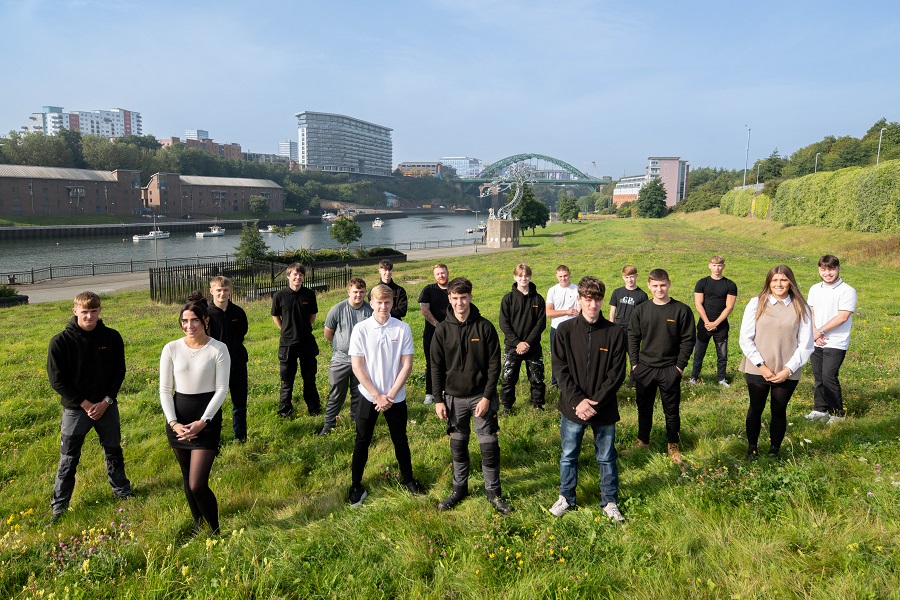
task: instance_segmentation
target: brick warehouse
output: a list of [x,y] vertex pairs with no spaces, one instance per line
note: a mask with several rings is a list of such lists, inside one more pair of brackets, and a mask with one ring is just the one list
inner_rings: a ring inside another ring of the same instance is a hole
[[158,214],[176,217],[195,214],[211,216],[250,212],[248,205],[250,196],[258,195],[269,199],[269,212],[280,212],[284,211],[285,193],[283,188],[271,180],[240,178],[189,176],[170,173],[157,173],[151,177],[150,183],[142,189],[144,205]]

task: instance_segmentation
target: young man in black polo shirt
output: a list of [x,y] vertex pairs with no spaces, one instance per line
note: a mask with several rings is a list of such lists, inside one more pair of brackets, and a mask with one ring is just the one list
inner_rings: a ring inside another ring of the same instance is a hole
[[694,301],[699,317],[697,325],[697,336],[693,356],[693,365],[689,383],[694,384],[698,383],[702,365],[710,339],[714,340],[717,357],[717,378],[719,385],[726,388],[730,387],[726,379],[728,347],[729,323],[727,319],[733,310],[737,296],[737,286],[733,281],[723,276],[725,261],[721,256],[711,256],[709,264],[711,275],[698,280],[694,290]]
[[275,324],[281,331],[278,354],[281,380],[279,416],[287,418],[293,414],[293,390],[298,361],[303,382],[303,395],[309,414],[314,416],[320,413],[321,407],[319,394],[315,383],[318,349],[312,328],[318,310],[315,293],[308,288],[302,286],[306,271],[305,266],[299,263],[293,263],[286,268],[288,287],[273,294],[271,314]]
[[500,514],[507,514],[513,509],[501,498],[500,469],[500,450],[498,438],[497,411],[499,407],[497,388],[500,372],[501,354],[498,336],[494,327],[472,303],[472,283],[464,278],[456,278],[448,284],[448,297],[452,309],[436,329],[431,348],[433,388],[435,392],[435,410],[438,417],[447,423],[453,466],[453,488],[451,494],[437,506],[438,510],[451,510],[468,495],[468,480],[470,465],[468,446],[472,421],[474,416],[474,425],[481,451],[483,477],[488,500]]

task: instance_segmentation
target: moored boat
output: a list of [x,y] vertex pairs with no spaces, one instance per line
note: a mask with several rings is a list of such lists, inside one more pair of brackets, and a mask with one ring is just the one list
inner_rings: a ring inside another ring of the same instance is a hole
[[202,238],[209,237],[220,237],[225,235],[225,230],[222,226],[214,225],[209,228],[209,231],[196,232],[196,237]]

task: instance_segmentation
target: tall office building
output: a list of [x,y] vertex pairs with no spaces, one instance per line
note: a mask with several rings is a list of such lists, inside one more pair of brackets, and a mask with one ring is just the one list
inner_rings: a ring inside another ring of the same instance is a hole
[[392,171],[392,129],[350,117],[336,114],[305,111],[295,115],[298,119],[299,162],[301,169],[314,169],[329,172],[341,172],[385,176],[390,176]]
[[278,141],[278,150],[277,155],[288,158],[292,161],[298,161],[298,143],[290,140]]
[[198,129],[190,129],[185,131],[185,139],[192,140],[201,140],[210,139],[208,130]]
[[463,179],[470,178],[478,178],[484,168],[484,164],[480,159],[467,157],[443,157],[440,162],[445,165],[450,166],[454,168],[458,177]]
[[50,106],[44,106],[42,112],[33,114],[22,128],[25,132],[37,132],[53,135],[64,129],[80,132],[85,135],[98,135],[111,138],[133,135],[143,135],[141,113],[118,108],[104,110],[64,112],[62,107]]

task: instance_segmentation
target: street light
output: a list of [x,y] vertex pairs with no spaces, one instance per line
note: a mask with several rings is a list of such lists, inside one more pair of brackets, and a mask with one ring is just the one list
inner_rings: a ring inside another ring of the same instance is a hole
[[757,167],[757,171],[756,184],[758,187],[759,183],[759,179],[760,169],[761,163],[758,163]]
[[815,160],[814,171],[815,174],[817,171],[817,166],[818,158],[821,153],[819,152],[817,152],[815,156]]
[[745,164],[743,182],[743,186],[746,186],[746,179],[747,169],[749,154],[750,140],[750,136],[751,128],[746,125],[748,134],[747,139],[747,143],[745,159]]
[[881,151],[883,132],[884,132],[886,128],[884,127],[880,129],[878,149],[876,161],[876,165],[879,164],[880,156],[880,149]]

